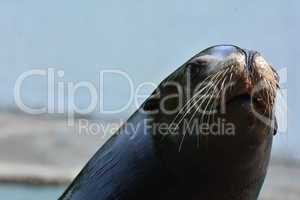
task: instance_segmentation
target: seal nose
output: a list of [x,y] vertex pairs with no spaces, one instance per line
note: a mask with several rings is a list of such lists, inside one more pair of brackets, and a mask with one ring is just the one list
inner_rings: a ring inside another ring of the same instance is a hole
[[249,73],[250,75],[253,71],[253,68],[254,58],[258,55],[260,54],[256,51],[250,50],[244,50],[246,59],[246,69]]

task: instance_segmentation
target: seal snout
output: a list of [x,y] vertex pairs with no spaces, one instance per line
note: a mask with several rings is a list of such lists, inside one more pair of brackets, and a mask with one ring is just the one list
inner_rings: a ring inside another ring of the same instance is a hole
[[232,81],[227,85],[232,85],[228,88],[221,88],[221,90],[226,90],[225,95],[221,97],[226,104],[228,104],[236,100],[241,98],[246,97],[250,98],[252,104],[264,113],[270,113],[273,108],[276,96],[276,91],[278,87],[278,76],[275,71],[264,59],[258,52],[245,50],[244,55],[238,54],[233,55],[235,56],[230,56],[231,62],[234,65],[227,68],[231,67],[230,73],[230,77],[232,77]]
[[255,52],[256,53],[250,53],[251,55],[251,61],[252,71],[250,75],[251,82],[252,84],[251,95],[256,101],[260,108],[265,110],[262,112],[266,112],[268,113],[272,112],[275,101],[276,95],[276,91],[278,88],[279,83],[278,82],[278,77],[274,69],[265,60],[259,53]]

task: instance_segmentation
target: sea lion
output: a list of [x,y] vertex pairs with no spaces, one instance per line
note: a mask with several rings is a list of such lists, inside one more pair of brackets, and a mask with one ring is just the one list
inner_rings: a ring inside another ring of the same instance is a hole
[[276,120],[274,114],[274,103],[278,86],[278,76],[275,71],[263,58],[258,52],[246,50],[233,45],[219,45],[205,49],[190,59],[164,80],[160,84],[152,94],[115,134],[95,154],[59,199],[64,200],[137,200],[143,199],[198,200],[256,200],[258,196],[266,175],[269,162],[273,136],[276,132]]

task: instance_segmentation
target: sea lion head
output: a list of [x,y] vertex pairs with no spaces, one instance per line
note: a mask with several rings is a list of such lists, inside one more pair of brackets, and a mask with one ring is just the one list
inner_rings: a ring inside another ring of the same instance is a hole
[[[235,152],[244,148],[249,149],[253,149],[265,142],[269,135],[276,132],[276,121],[274,115],[274,106],[279,79],[277,73],[269,63],[256,51],[248,50],[232,45],[218,45],[206,49],[194,56],[163,81],[150,98],[145,103],[143,107],[153,115],[155,126],[159,128],[159,124],[168,124],[165,129],[155,129],[155,135],[158,146],[169,150],[168,152],[177,151],[188,157],[195,154],[190,152],[200,150],[200,154],[204,152],[208,149],[212,152],[219,152],[226,153]],[[242,154],[237,157],[245,157]]]

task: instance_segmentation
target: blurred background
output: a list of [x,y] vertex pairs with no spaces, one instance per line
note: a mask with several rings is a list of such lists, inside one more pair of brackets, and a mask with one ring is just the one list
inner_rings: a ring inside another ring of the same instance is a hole
[[[0,0],[0,66],[2,70],[0,76],[0,199],[20,200],[57,199],[67,185],[94,153],[109,136],[111,124],[119,124],[126,120],[142,101],[135,102],[130,100],[130,83],[135,87],[145,82],[157,84],[189,58],[203,49],[216,44],[235,44],[241,47],[259,51],[278,70],[281,77],[281,97],[277,106],[279,128],[280,132],[275,138],[271,166],[261,196],[261,200],[297,200],[300,196],[300,159],[299,134],[300,126],[298,118],[300,97],[299,82],[300,69],[297,62],[300,54],[299,41],[300,2],[295,0],[251,1],[193,1],[166,0],[168,1],[121,0],[99,1],[66,1]],[[39,114],[30,114],[21,109],[15,94],[16,82],[30,70],[41,70],[38,72],[54,72],[53,97],[49,99],[49,84],[47,76],[41,75],[32,76],[23,81],[20,90],[20,97],[25,105],[35,109],[46,108],[46,112]],[[73,111],[87,108],[91,102],[90,91],[82,88],[73,93],[68,93],[67,83],[81,83],[85,81],[92,83],[99,93],[97,109],[93,112],[86,114],[75,114],[73,124],[68,126],[68,117]],[[78,127],[80,120],[87,120],[91,122],[104,124],[107,129],[99,129],[96,134],[81,134]],[[130,78],[131,82],[119,73],[111,73],[101,82],[100,75],[103,70],[115,70],[126,73]],[[141,91],[146,97],[154,88],[144,87]],[[104,114],[103,110],[115,110],[124,107],[121,112]],[[70,101],[75,103],[70,107],[67,106]],[[49,107],[49,100],[54,107]]]

